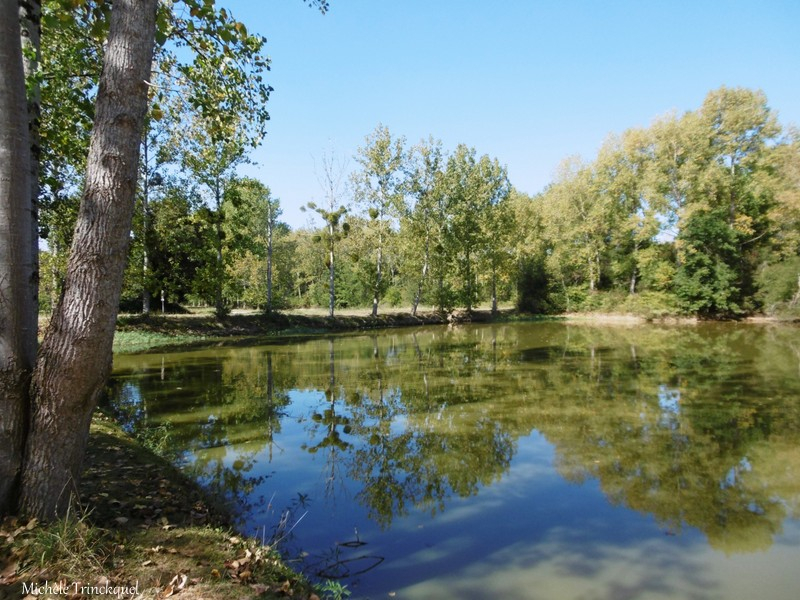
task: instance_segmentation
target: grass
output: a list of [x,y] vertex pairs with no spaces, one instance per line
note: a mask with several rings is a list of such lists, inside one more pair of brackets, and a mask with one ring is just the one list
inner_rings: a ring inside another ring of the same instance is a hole
[[172,335],[155,331],[141,331],[123,330],[116,332],[113,347],[113,352],[118,353],[138,353],[160,348],[171,347],[203,342],[209,339],[208,337],[203,335],[181,334]]
[[383,311],[376,317],[372,317],[369,308],[337,311],[335,318],[330,318],[324,309],[300,309],[269,314],[250,310],[236,310],[221,320],[216,318],[211,311],[199,311],[178,315],[153,313],[146,317],[142,315],[119,315],[113,349],[115,353],[133,353],[161,349],[208,344],[235,344],[254,337],[303,336],[336,331],[350,331],[368,329],[445,323],[446,319],[434,311],[420,311],[416,317],[410,316],[410,309]]

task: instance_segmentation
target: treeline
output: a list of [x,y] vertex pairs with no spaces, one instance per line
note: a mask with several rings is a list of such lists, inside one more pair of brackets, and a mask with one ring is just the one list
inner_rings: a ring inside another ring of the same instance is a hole
[[[381,306],[428,306],[443,310],[512,301],[522,310],[539,313],[585,310],[620,310],[651,314],[690,314],[720,316],[794,310],[800,297],[800,138],[796,131],[782,129],[762,92],[724,87],[710,93],[699,110],[659,118],[647,129],[632,129],[605,141],[593,163],[567,158],[549,188],[532,198],[513,189],[501,163],[462,144],[451,150],[432,138],[413,145],[379,125],[355,153],[356,170],[348,174],[336,156],[324,156],[320,178],[323,201],[305,206],[322,221],[318,229],[292,229],[280,221],[281,205],[264,183],[237,175],[237,167],[247,160],[247,141],[238,141],[236,124],[218,136],[200,121],[160,115],[150,128],[140,196],[123,294],[124,310],[149,310],[149,297],[164,298],[168,308],[180,304],[211,305],[222,315],[233,307],[276,309],[301,306],[348,307],[371,306],[375,315]],[[52,277],[43,276],[42,304],[57,294],[63,241],[42,258]]]
[[797,130],[782,131],[762,92],[723,87],[708,94],[699,110],[660,118],[648,129],[632,129],[605,142],[593,163],[566,160],[556,181],[543,193],[517,207],[520,269],[520,305],[531,310],[565,310],[591,308],[604,301],[598,290],[616,292],[605,300],[610,306],[637,308],[711,316],[731,316],[796,307],[800,293],[800,143]]

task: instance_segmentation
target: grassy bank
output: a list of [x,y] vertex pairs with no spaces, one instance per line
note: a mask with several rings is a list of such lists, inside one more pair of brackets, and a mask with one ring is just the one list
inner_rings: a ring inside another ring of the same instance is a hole
[[165,598],[180,593],[179,597],[212,600],[255,598],[318,598],[308,581],[283,564],[275,549],[233,533],[226,513],[210,501],[199,487],[166,462],[123,432],[110,418],[98,413],[93,420],[81,495],[81,507],[73,509],[66,519],[44,526],[35,521],[5,520],[0,528],[0,600],[23,598],[37,590],[39,597]]
[[[373,318],[366,309],[343,311],[332,318],[322,311],[313,309],[267,314],[254,311],[236,311],[222,319],[217,319],[211,312],[205,311],[179,315],[152,314],[146,317],[139,315],[120,315],[114,343],[114,352],[140,352],[158,348],[179,347],[194,344],[234,344],[244,338],[309,335],[330,332],[337,332],[446,323],[447,317],[433,311],[419,312],[417,316],[411,316],[408,310],[383,313]],[[486,319],[489,311],[478,311],[476,319]]]
[[[208,344],[236,344],[254,338],[302,336],[326,333],[450,323],[454,317],[456,321],[465,317],[463,310],[450,315],[444,315],[430,309],[419,311],[417,316],[410,316],[410,308],[390,310],[372,318],[369,309],[350,309],[338,311],[333,319],[322,309],[299,309],[267,315],[257,311],[236,311],[223,319],[217,319],[210,310],[182,314],[120,315],[114,343],[114,353],[131,353]],[[503,307],[494,318],[487,306],[472,312],[469,318],[472,322],[551,320],[613,324],[633,324],[650,322],[667,323],[690,323],[699,321],[698,317],[683,315],[674,310],[655,309],[642,298],[615,305],[611,301],[612,295],[606,294],[589,309],[569,312],[559,315],[537,316],[517,312],[509,307]],[[769,316],[755,315],[742,320],[753,322],[797,323],[800,316],[793,311]]]

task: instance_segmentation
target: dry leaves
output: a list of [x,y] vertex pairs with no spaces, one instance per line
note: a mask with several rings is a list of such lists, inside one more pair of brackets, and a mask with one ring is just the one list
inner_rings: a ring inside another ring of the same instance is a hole
[[189,581],[189,579],[187,575],[183,573],[177,573],[169,583],[157,596],[158,599],[166,598],[175,595],[184,589]]

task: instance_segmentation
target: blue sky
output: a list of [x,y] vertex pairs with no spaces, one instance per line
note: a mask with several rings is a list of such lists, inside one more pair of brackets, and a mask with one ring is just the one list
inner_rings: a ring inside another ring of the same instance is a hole
[[431,135],[442,140],[447,150],[462,142],[506,164],[511,183],[531,195],[546,187],[562,159],[575,154],[591,160],[607,135],[650,124],[654,118],[674,110],[680,113],[698,108],[707,92],[722,85],[763,89],[782,123],[800,125],[800,0],[593,1],[589,0],[330,0],[330,11],[324,16],[299,0],[217,0],[248,26],[268,38],[266,52],[272,60],[269,134],[251,157],[259,164],[243,167],[240,173],[261,179],[281,201],[285,221],[296,228],[310,220],[298,207],[323,196],[316,176],[322,154],[331,149],[355,169],[354,153],[380,122],[412,144]]

